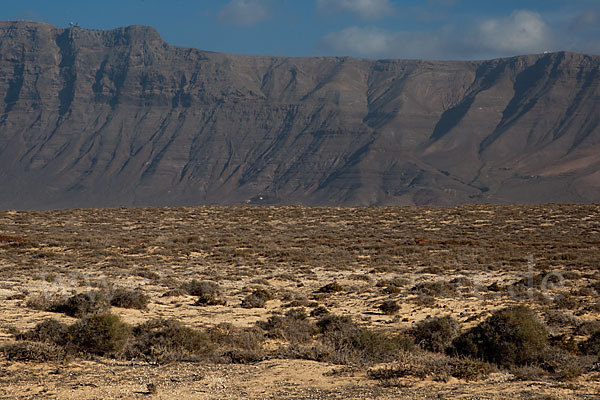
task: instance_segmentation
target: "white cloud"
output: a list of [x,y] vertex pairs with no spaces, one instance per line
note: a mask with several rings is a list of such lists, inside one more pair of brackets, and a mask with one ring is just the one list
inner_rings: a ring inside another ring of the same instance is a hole
[[539,14],[528,11],[517,11],[504,18],[482,20],[473,27],[443,27],[434,31],[408,32],[398,32],[382,30],[374,27],[352,27],[328,34],[321,41],[320,46],[323,51],[330,54],[377,58],[461,59],[478,59],[499,57],[530,53],[540,53],[547,50],[557,50],[563,41],[557,40],[545,22]]
[[498,19],[488,19],[479,23],[473,34],[473,43],[486,52],[506,54],[507,53],[530,53],[541,52],[548,49],[552,42],[552,33],[540,14],[534,12],[523,10],[514,11],[509,17]]
[[394,12],[394,8],[389,0],[317,0],[317,5],[319,9],[335,12],[343,11],[352,13],[363,19],[372,20],[381,18],[391,14]]
[[219,17],[222,22],[237,25],[243,25],[247,26],[254,25],[265,20],[269,17],[268,9],[264,1],[258,0],[232,0],[224,6],[221,11]]
[[376,28],[368,28],[350,27],[341,31],[327,34],[322,41],[322,45],[327,48],[333,50],[337,53],[341,53],[372,57],[380,56],[388,53],[392,51],[394,39],[393,34]]
[[448,49],[442,35],[433,35],[421,32],[417,33],[409,32],[391,32],[371,27],[367,28],[351,27],[338,32],[334,32],[325,36],[320,44],[323,50],[341,55],[349,55],[373,58],[420,58],[439,59],[449,56]]

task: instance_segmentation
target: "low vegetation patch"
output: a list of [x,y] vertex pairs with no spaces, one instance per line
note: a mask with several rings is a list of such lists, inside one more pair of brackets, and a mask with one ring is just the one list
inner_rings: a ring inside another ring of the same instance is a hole
[[63,313],[69,316],[79,318],[89,314],[105,313],[109,311],[111,306],[109,298],[105,293],[97,291],[77,294],[65,299],[59,300],[50,304],[46,311]]
[[45,362],[54,361],[52,362],[64,361],[67,356],[63,348],[54,344],[50,343],[23,341],[12,343],[0,347],[0,350],[9,361],[22,361]]
[[196,305],[208,306],[215,305],[225,305],[226,303],[221,297],[221,291],[219,286],[217,283],[209,281],[201,281],[193,280],[185,284],[181,287],[189,294],[197,297]]
[[399,305],[396,301],[392,300],[388,300],[384,302],[379,306],[379,310],[385,314],[389,315],[393,315],[397,313],[400,309]]
[[451,347],[453,341],[460,333],[460,327],[458,322],[450,316],[443,316],[424,320],[415,325],[409,332],[415,339],[415,343],[426,350],[434,352],[444,352]]
[[273,299],[273,297],[271,293],[265,289],[257,289],[243,299],[241,305],[242,308],[262,308],[266,306],[266,302]]
[[336,293],[344,291],[344,288],[338,283],[334,281],[319,288],[318,291],[320,293]]
[[453,296],[457,294],[457,289],[456,285],[445,281],[437,281],[433,282],[426,282],[415,285],[411,290],[414,294],[436,297],[449,297]]
[[484,362],[465,358],[456,358],[447,356],[442,354],[423,352],[406,352],[399,354],[397,361],[386,366],[369,370],[368,375],[372,378],[384,382],[386,386],[393,386],[397,384],[401,378],[414,377],[421,379],[431,378],[436,381],[446,381],[451,377],[462,379],[469,381],[475,381],[487,378],[492,371],[496,370],[494,366]]
[[497,364],[503,367],[509,367],[517,365],[525,365],[538,362],[543,351],[548,345],[548,333],[545,326],[532,310],[524,306],[520,306],[497,311],[490,317],[472,329],[466,332],[453,341],[453,351],[460,355],[474,358]]
[[316,324],[319,333],[318,360],[332,362],[338,364],[369,364],[383,362],[393,361],[399,352],[408,350],[413,348],[413,340],[405,335],[393,335],[358,326],[350,317],[329,314],[320,319]]
[[149,297],[139,288],[130,290],[126,289],[117,289],[111,292],[110,299],[110,304],[116,307],[136,309],[146,309],[149,301]]
[[110,314],[95,314],[84,317],[71,326],[68,331],[70,340],[77,348],[80,352],[102,355],[110,355],[120,352],[125,346],[130,334],[130,327],[121,321],[118,316]]

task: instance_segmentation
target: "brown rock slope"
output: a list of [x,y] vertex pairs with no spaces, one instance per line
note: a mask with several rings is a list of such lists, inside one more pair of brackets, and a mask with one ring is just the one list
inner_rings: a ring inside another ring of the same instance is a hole
[[0,176],[0,208],[92,207],[124,205],[269,203],[336,204],[451,204],[475,202],[600,202],[600,57],[562,52],[477,62],[376,61],[348,58],[285,58],[226,55],[170,46],[152,28],[135,26],[108,31],[57,28],[46,24],[26,22],[0,22]]

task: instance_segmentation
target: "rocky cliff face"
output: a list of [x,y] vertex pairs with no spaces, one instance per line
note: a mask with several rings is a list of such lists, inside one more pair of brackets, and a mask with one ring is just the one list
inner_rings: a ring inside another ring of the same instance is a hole
[[480,62],[376,61],[348,58],[285,58],[226,55],[167,45],[152,28],[135,26],[109,31],[58,28],[41,23],[1,22],[0,27],[0,159],[0,208],[95,207],[99,206],[261,203],[349,205],[394,205],[451,204],[475,202],[600,202],[600,57],[562,52]]

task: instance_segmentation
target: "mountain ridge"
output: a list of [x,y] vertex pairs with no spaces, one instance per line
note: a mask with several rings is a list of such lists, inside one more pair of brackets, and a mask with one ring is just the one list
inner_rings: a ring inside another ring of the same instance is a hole
[[220,204],[397,205],[449,205],[471,203],[600,202],[600,56],[563,52],[477,61],[371,60],[346,57],[293,58],[233,55],[172,46],[163,41],[154,27],[133,26],[107,31],[55,27],[35,22],[0,22],[0,93],[4,93],[0,123],[0,208],[48,208]]

